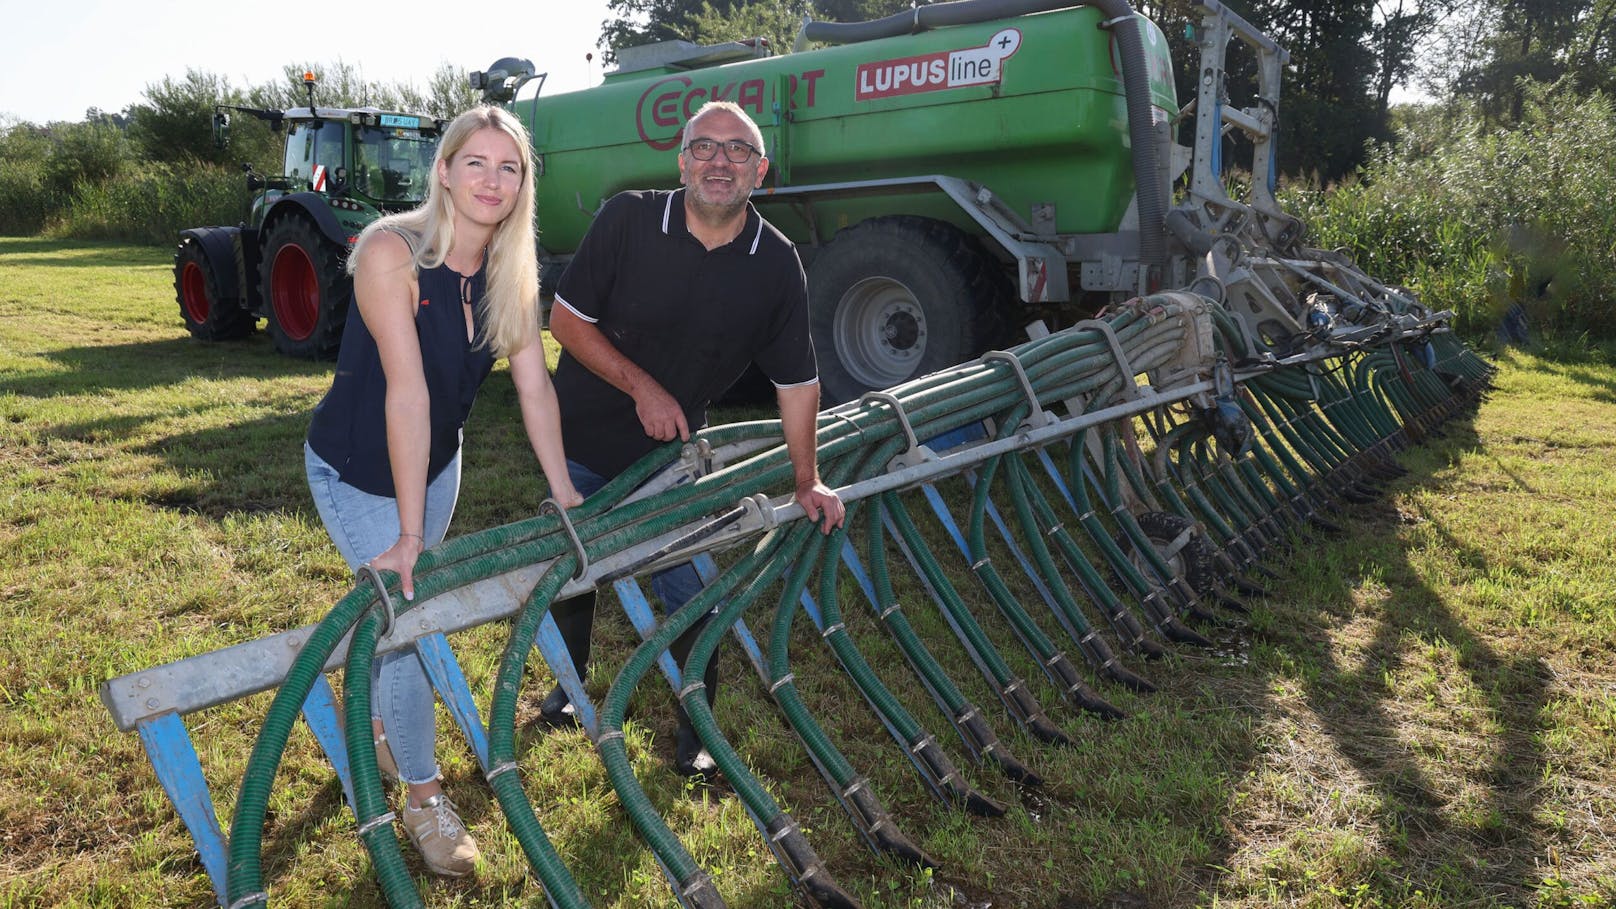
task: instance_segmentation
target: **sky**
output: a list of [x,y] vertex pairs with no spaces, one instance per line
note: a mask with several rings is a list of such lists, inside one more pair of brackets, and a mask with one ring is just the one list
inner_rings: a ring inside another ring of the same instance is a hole
[[607,15],[607,0],[521,0],[509,3],[432,3],[421,0],[371,0],[282,4],[228,0],[0,0],[0,47],[4,48],[5,70],[0,75],[0,125],[14,121],[81,120],[90,107],[114,113],[143,100],[145,88],[167,76],[182,80],[188,68],[224,76],[237,89],[281,79],[285,64],[345,62],[369,81],[412,83],[424,90],[431,74],[444,62],[469,70],[482,70],[503,56],[531,59],[539,72],[548,72],[545,94],[597,85],[603,73],[596,41]]

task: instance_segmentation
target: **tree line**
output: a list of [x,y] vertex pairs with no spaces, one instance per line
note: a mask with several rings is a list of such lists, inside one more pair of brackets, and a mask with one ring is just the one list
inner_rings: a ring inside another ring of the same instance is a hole
[[[1280,100],[1280,162],[1291,202],[1315,224],[1320,245],[1346,245],[1393,277],[1435,292],[1438,304],[1467,310],[1477,331],[1500,301],[1499,287],[1528,284],[1570,328],[1610,337],[1616,311],[1605,289],[1616,283],[1616,221],[1604,202],[1616,194],[1616,130],[1609,101],[1616,88],[1616,0],[1223,0],[1292,53]],[[291,66],[274,82],[237,89],[223,77],[195,70],[147,86],[141,102],[117,113],[89,110],[82,121],[42,124],[0,121],[0,234],[37,234],[170,243],[179,227],[239,221],[245,199],[242,161],[265,173],[279,173],[279,137],[252,118],[238,118],[229,149],[215,146],[210,123],[215,104],[282,109],[305,105],[302,71],[315,72],[322,106],[375,106],[448,117],[476,101],[462,70],[445,65],[429,77],[425,89],[365,81],[350,65]],[[778,53],[790,48],[804,18],[856,22],[910,9],[910,0],[611,0],[598,43],[608,49],[674,39],[706,44],[763,36]],[[1171,42],[1181,103],[1196,96],[1193,0],[1136,0],[1136,9],[1158,23]],[[1228,86],[1234,106],[1254,105],[1255,74],[1235,56]],[[1420,91],[1421,104],[1392,104],[1398,88]],[[1553,279],[1516,280],[1528,272]]]

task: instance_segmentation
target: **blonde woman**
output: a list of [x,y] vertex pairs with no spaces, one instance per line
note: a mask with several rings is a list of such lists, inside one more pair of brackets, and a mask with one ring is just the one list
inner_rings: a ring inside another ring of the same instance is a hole
[[[567,473],[555,394],[547,371],[540,336],[534,218],[533,160],[526,131],[508,111],[484,106],[460,114],[442,133],[427,199],[418,209],[377,220],[359,236],[349,262],[357,308],[347,319],[332,387],[316,409],[304,449],[309,486],[325,528],[351,568],[366,564],[398,573],[405,599],[413,599],[413,565],[422,551],[444,538],[459,493],[462,427],[496,357],[508,358],[526,431],[554,498],[569,507],[581,501]],[[414,649],[390,652],[378,660],[372,712],[381,767],[410,788],[403,818],[409,834],[432,872],[457,878],[472,871],[478,849],[441,787],[435,756],[434,694]]]

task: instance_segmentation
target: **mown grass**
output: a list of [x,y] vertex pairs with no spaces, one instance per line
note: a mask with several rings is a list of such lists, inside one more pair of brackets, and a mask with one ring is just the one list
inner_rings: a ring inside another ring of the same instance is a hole
[[[1508,353],[1490,400],[1401,461],[1413,471],[1378,502],[1336,515],[1347,534],[1310,540],[1270,562],[1279,574],[1248,620],[1217,630],[1220,647],[1132,665],[1162,688],[1148,697],[1099,688],[1132,716],[1109,724],[1068,712],[962,572],[957,580],[991,635],[1077,744],[1053,751],[1015,732],[907,571],[896,571],[905,608],[970,698],[985,707],[1008,747],[1049,779],[1043,792],[1021,792],[968,760],[847,586],[843,612],[870,661],[985,792],[1011,806],[1003,820],[975,819],[935,804],[811,635],[799,634],[791,650],[805,699],[911,835],[943,865],[929,876],[868,857],[757,683],[731,657],[717,714],[732,742],[801,822],[836,877],[871,907],[1460,906],[1598,907],[1616,905],[1616,605],[1616,530],[1607,508],[1616,487],[1616,369],[1607,355]],[[207,906],[212,892],[133,734],[117,733],[95,695],[101,680],[316,620],[350,585],[306,498],[299,449],[309,410],[329,382],[328,367],[276,357],[263,336],[221,347],[191,343],[177,320],[166,251],[0,238],[0,776],[0,906]],[[594,905],[608,907],[673,906],[652,854],[637,840],[584,737],[523,727],[518,743],[525,786],[548,832]],[[295,732],[277,783],[265,839],[266,875],[277,906],[380,906],[383,901],[335,784],[306,732]],[[632,705],[628,750],[655,804],[734,907],[778,907],[795,901],[737,800],[725,790],[687,789],[668,769],[669,694],[650,683]],[[469,427],[466,482],[454,532],[468,532],[532,514],[545,490],[521,434],[508,381],[495,375]],[[490,859],[469,882],[421,882],[429,906],[546,905],[465,748],[448,743],[440,750],[450,786]],[[267,701],[263,695],[188,718],[224,823]],[[486,701],[504,630],[488,627],[454,639],[473,686]],[[592,686],[602,692],[630,647],[626,622],[602,619]],[[536,667],[523,719],[548,681]]]

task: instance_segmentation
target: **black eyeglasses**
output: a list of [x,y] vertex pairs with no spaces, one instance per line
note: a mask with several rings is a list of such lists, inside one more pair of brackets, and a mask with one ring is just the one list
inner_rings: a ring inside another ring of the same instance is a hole
[[702,161],[712,160],[721,146],[727,160],[732,163],[739,164],[747,163],[755,154],[761,156],[761,151],[750,143],[740,140],[720,141],[708,138],[698,138],[689,142],[683,147],[694,159]]

